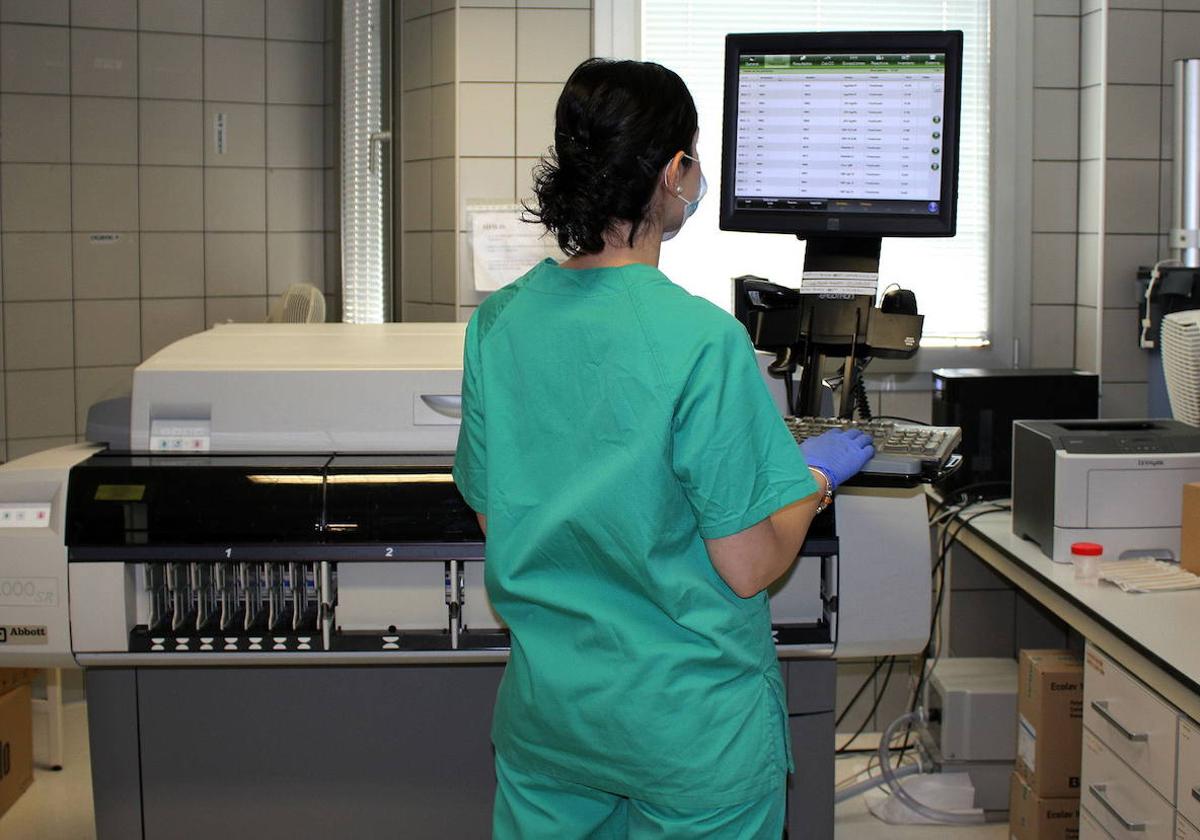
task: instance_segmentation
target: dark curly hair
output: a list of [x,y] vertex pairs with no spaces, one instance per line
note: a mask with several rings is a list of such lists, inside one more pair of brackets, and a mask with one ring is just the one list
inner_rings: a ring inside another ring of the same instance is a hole
[[[644,222],[662,169],[680,149],[690,153],[698,125],[697,112],[690,92],[678,74],[655,63],[591,58],[578,65],[566,83],[556,105],[554,146],[533,171],[537,207],[526,207],[530,221],[542,223],[567,255],[594,254],[604,249],[608,234],[621,222],[630,222],[629,241],[630,246]],[[682,164],[689,167],[692,161],[682,158]]]

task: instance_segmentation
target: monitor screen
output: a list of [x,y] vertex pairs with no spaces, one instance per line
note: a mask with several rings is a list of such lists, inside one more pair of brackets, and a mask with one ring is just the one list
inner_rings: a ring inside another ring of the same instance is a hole
[[809,235],[907,236],[949,236],[954,234],[957,179],[958,125],[962,35],[958,32],[867,32],[729,35],[727,41],[721,206],[722,229]]

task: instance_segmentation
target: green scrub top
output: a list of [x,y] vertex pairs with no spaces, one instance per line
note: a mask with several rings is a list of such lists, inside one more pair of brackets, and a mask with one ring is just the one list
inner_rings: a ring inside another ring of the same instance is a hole
[[714,570],[703,541],[738,533],[818,488],[766,389],[745,329],[729,314],[677,286],[658,270],[643,264],[573,271],[548,260],[485,300],[468,324],[464,351],[463,412],[453,477],[469,505],[488,517],[485,576],[488,598],[511,630],[512,653],[497,698],[492,735],[497,752],[512,765],[639,800],[679,807],[721,807],[760,798],[778,786],[791,763],[783,688],[772,638],[766,593],[740,599]]

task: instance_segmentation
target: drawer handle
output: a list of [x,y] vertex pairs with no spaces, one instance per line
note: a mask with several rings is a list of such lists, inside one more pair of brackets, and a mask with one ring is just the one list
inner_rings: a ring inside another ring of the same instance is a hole
[[1200,802],[1200,786],[1191,788],[1191,795],[1196,801]]
[[1123,815],[1117,809],[1106,797],[1107,784],[1093,784],[1088,786],[1091,794],[1109,813],[1121,823],[1125,830],[1132,832],[1145,832],[1147,823],[1130,821]]
[[1132,742],[1144,742],[1148,741],[1149,737],[1148,733],[1140,732],[1133,732],[1115,718],[1108,708],[1108,701],[1097,701],[1091,701],[1091,707],[1094,711],[1115,728],[1126,739]]

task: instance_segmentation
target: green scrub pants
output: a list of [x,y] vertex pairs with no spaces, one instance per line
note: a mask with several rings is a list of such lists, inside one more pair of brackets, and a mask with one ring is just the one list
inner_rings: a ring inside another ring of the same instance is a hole
[[757,800],[734,806],[714,809],[688,809],[670,808],[628,798],[514,767],[497,754],[495,763],[498,783],[494,809],[493,840],[649,840],[653,838],[665,840],[778,840],[782,837],[785,814],[786,778],[781,774],[777,791]]

